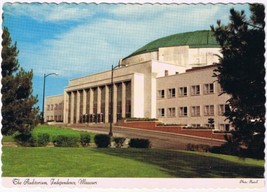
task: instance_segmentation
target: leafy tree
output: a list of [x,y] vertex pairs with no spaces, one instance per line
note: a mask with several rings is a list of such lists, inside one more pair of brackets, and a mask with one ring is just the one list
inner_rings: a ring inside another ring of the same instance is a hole
[[265,129],[264,125],[265,119],[265,83],[264,79],[265,75],[264,61],[265,63],[264,52],[265,52],[264,45],[265,34],[264,29],[265,24],[264,20],[265,16],[264,9],[264,5],[260,4],[250,4],[251,17],[248,20],[244,11],[239,12],[232,9],[230,11],[230,21],[228,25],[222,25],[220,21],[217,22],[217,27],[211,26],[211,30],[213,31],[216,38],[221,47],[221,52],[223,56],[219,58],[218,68],[214,72],[217,77],[219,82],[225,93],[230,94],[230,99],[227,101],[230,106],[230,111],[224,114],[233,125],[234,129],[231,136],[227,138],[228,142],[234,143],[241,147],[241,146],[245,146],[246,150],[246,154],[255,157],[260,158],[264,158],[264,135]]
[[2,98],[2,127],[1,131],[3,135],[8,135],[12,134],[17,131],[24,133],[29,133],[33,129],[36,124],[36,116],[38,112],[38,108],[33,106],[37,103],[37,97],[32,96],[32,83],[33,71],[26,72],[23,68],[20,67],[17,57],[19,52],[17,49],[16,43],[12,46],[12,41],[8,29],[4,26],[2,37],[2,61],[1,65],[2,71],[1,70],[2,76],[2,86],[1,90]]

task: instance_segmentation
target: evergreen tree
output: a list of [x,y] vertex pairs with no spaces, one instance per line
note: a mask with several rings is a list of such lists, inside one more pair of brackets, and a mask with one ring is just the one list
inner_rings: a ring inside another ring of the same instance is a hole
[[37,103],[37,98],[32,95],[32,83],[33,71],[27,72],[19,66],[17,57],[19,52],[18,52],[16,44],[12,45],[12,41],[8,29],[4,26],[2,37],[2,61],[1,65],[2,71],[2,86],[1,90],[2,98],[2,127],[1,131],[3,135],[8,135],[12,134],[17,131],[24,133],[29,133],[33,129],[36,124],[36,116],[38,112],[38,108],[33,106]]
[[265,75],[264,61],[265,63],[264,52],[265,52],[264,45],[265,34],[264,29],[265,24],[264,20],[265,16],[264,9],[264,5],[258,4],[251,4],[250,7],[251,15],[250,19],[247,19],[244,11],[239,12],[232,9],[230,11],[230,21],[228,25],[222,25],[220,21],[217,22],[218,27],[210,26],[217,40],[221,46],[221,52],[223,56],[219,58],[218,68],[215,71],[215,76],[217,76],[219,82],[225,93],[230,94],[230,99],[227,101],[230,106],[230,110],[225,115],[233,125],[234,129],[231,136],[227,137],[227,141],[246,148],[247,155],[259,158],[264,158],[264,135],[265,129],[264,125],[265,119],[265,83],[264,79]]

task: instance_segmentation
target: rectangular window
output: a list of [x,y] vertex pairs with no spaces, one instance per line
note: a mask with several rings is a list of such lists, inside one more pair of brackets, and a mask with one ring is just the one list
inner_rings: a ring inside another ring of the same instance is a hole
[[47,111],[51,110],[50,109],[50,105],[47,105]]
[[159,90],[158,93],[158,98],[165,98],[165,90]]
[[168,98],[174,98],[176,96],[176,92],[175,88],[170,88],[172,89],[168,89]]
[[229,112],[230,110],[230,108],[228,104],[221,104],[220,106],[219,104],[218,115],[223,115],[226,113],[224,112]]
[[51,110],[53,110],[53,104],[51,104]]
[[204,84],[204,94],[210,94],[214,93],[214,84],[212,83],[208,84]]
[[191,116],[193,117],[200,116],[200,106],[192,106],[191,109]]
[[169,72],[168,74],[168,70],[165,70],[165,76],[168,76]]
[[195,85],[191,86],[191,95],[194,95],[192,96],[196,95],[200,95],[200,85]]
[[179,96],[184,97],[182,96],[187,96],[187,87],[180,87],[179,90]]
[[207,116],[213,116],[214,114],[214,105],[205,105],[204,108],[204,115]]
[[214,124],[205,124],[205,127],[210,128],[214,129],[212,128],[214,128]]
[[168,108],[168,115],[167,113],[168,117],[175,117],[175,108]]
[[165,117],[165,109],[163,108],[159,108],[158,111],[158,117]]
[[192,124],[192,127],[197,128],[201,127],[200,126],[200,124]]
[[230,131],[230,124],[219,124],[219,127],[220,131]]
[[218,91],[218,93],[223,93],[223,89],[219,83],[217,83]]
[[183,117],[187,116],[188,112],[187,114],[187,107],[180,107],[179,110],[179,116],[182,117]]

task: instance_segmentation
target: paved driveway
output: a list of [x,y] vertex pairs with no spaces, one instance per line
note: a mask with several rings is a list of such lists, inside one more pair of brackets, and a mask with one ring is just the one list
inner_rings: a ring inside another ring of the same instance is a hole
[[[163,132],[155,131],[140,129],[123,127],[113,126],[113,132],[114,136],[120,136],[128,138],[146,138],[150,140],[152,144],[152,148],[176,149],[185,149],[187,144],[189,143],[194,144],[206,144],[212,146],[216,146],[220,145],[225,142],[223,141],[208,138],[206,139],[192,136],[188,136],[171,133],[167,133]],[[74,129],[88,131],[96,133],[104,133],[108,134],[109,132],[109,126],[108,124],[102,125],[91,125],[87,126],[83,125],[84,126],[77,125],[73,124],[75,125],[69,125]]]

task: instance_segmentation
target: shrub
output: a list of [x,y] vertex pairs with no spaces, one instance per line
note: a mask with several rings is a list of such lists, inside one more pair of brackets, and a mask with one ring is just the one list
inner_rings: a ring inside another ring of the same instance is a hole
[[206,152],[208,152],[210,150],[210,146],[209,145],[199,144],[193,144],[189,143],[188,145],[187,143],[187,150],[190,151]]
[[39,133],[37,136],[37,146],[47,146],[50,140],[50,138],[49,134],[45,133]]
[[78,146],[79,138],[80,137],[69,135],[60,135],[56,136],[53,140],[53,143],[55,147],[76,147]]
[[133,148],[151,148],[151,144],[149,140],[150,139],[142,139],[136,138],[132,138],[131,140],[130,138],[129,146]]
[[124,142],[125,142],[126,138],[120,137],[115,137],[114,139],[115,145],[117,148],[121,148],[122,147]]
[[96,134],[94,138],[94,141],[97,146],[97,147],[101,148],[105,148],[110,146],[111,142],[111,137],[109,135],[103,134]]
[[91,139],[90,138],[90,134],[88,133],[81,133],[80,136],[80,142],[83,147],[85,147],[89,145]]
[[27,147],[33,147],[37,145],[36,137],[35,139],[32,135],[33,134],[19,134],[14,137],[16,143],[19,145]]

